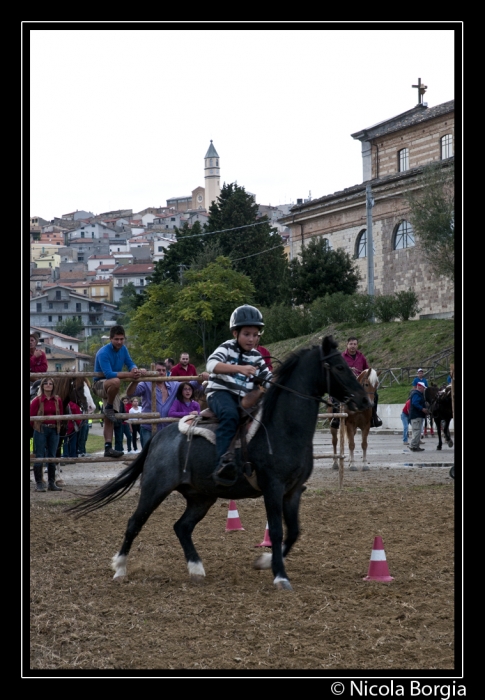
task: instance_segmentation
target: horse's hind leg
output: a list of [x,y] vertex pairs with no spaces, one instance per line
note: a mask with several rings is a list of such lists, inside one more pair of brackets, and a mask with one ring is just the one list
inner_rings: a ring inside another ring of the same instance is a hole
[[369,429],[362,431],[362,443],[361,443],[363,455],[362,456],[362,471],[368,471],[369,467],[367,463],[367,456],[366,456],[368,444],[368,435]]
[[181,517],[174,525],[174,530],[182,546],[187,563],[189,574],[192,580],[197,581],[205,576],[205,571],[201,560],[192,540],[192,533],[195,527],[205,516],[209,510],[218,498],[206,495],[198,495],[194,496],[186,497],[187,504],[186,509]]
[[453,441],[451,438],[451,436],[449,428],[450,421],[446,421],[445,426],[444,433],[446,442],[450,448],[453,447]]
[[128,521],[124,539],[121,547],[119,551],[112,559],[112,568],[116,571],[112,579],[117,579],[125,576],[127,572],[126,564],[128,555],[134,540],[152,513],[169,494],[172,491],[153,491],[149,493],[142,487],[142,491],[138,505],[135,511]]

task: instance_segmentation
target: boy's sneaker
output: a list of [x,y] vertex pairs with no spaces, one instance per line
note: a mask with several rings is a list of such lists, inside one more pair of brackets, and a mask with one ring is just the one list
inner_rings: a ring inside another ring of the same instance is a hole
[[112,448],[105,448],[104,455],[105,457],[118,458],[124,455],[124,451],[118,451]]
[[419,447],[415,447],[417,448],[410,447],[410,450],[414,452],[426,451],[424,450],[426,449]]

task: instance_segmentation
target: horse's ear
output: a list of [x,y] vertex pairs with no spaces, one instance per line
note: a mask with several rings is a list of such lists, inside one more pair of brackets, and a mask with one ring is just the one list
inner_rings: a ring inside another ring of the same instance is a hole
[[338,347],[336,342],[333,338],[333,336],[329,335],[331,336],[324,336],[322,343],[322,347],[324,355],[328,355],[329,354]]

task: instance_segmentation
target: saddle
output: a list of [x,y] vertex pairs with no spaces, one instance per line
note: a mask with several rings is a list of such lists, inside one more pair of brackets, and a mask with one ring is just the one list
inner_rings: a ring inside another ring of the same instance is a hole
[[[253,465],[248,459],[247,446],[259,427],[262,408],[259,404],[264,391],[261,387],[257,387],[243,397],[240,404],[239,411],[240,421],[234,437],[232,441],[227,454],[231,453],[236,449],[240,448],[242,453],[243,473],[253,487],[259,490]],[[180,432],[186,435],[189,443],[194,435],[201,436],[216,445],[216,433],[219,423],[216,415],[207,407],[197,416],[189,415],[181,418],[178,424]]]

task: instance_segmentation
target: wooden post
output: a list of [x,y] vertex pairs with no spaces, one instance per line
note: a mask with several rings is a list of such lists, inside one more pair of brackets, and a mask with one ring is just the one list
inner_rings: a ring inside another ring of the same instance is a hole
[[[156,402],[156,389],[157,385],[156,382],[152,382],[151,386],[152,388],[152,412],[156,412],[157,411]],[[157,426],[156,424],[152,424],[152,437],[154,436],[157,430]],[[152,362],[150,367],[151,371],[155,371],[155,364],[153,363]]]
[[[339,442],[340,455],[339,460],[339,467],[338,471],[339,477],[339,489],[342,489],[343,484],[344,468],[344,461],[343,457],[344,453],[345,419],[344,417],[340,417]],[[347,408],[345,404],[340,404],[339,410],[341,414],[347,411]]]

